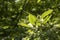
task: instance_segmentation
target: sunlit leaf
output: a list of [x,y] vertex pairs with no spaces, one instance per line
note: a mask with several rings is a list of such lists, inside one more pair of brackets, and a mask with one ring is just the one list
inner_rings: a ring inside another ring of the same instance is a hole
[[52,15],[48,16],[44,19],[43,24],[44,22],[44,24],[48,22],[50,19]]
[[24,27],[31,28],[34,26],[32,24],[28,24],[21,22],[23,23],[20,23],[18,24]]
[[38,3],[42,0],[37,0],[37,4]]
[[20,23],[21,26],[28,27],[28,25],[24,23]]
[[34,25],[36,21],[36,17],[34,15],[30,14],[29,15],[29,22]]
[[54,10],[50,9],[49,10],[44,12],[41,16],[41,18],[43,18],[52,13],[53,11]]

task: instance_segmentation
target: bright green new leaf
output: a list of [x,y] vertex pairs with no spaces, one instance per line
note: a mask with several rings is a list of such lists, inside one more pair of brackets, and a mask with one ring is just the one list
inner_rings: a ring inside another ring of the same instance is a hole
[[29,14],[29,22],[34,25],[36,21],[37,18],[35,18],[37,17],[31,14]]
[[24,23],[20,23],[21,26],[28,27],[28,25]]
[[44,19],[43,24],[44,22],[44,24],[48,22],[52,15],[48,16]]
[[37,0],[37,4],[38,3],[42,0]]
[[49,10],[44,12],[41,16],[41,18],[43,18],[52,13],[53,11],[54,10],[50,9]]
[[20,25],[24,27],[30,28],[32,27],[27,24],[25,23],[20,23]]

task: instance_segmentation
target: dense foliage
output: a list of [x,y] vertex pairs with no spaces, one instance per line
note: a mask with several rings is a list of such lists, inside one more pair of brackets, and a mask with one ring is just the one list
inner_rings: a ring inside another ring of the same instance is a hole
[[0,40],[60,40],[60,0],[0,0]]

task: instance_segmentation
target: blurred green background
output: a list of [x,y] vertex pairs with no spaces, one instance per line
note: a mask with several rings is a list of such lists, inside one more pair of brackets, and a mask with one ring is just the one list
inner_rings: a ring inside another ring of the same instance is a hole
[[60,40],[60,0],[0,0],[0,40]]

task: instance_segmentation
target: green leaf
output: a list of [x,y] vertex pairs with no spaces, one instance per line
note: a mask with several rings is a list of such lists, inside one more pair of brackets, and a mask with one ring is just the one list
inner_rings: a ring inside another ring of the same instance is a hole
[[44,22],[44,24],[48,22],[50,19],[52,15],[48,16],[44,19],[43,24]]
[[38,3],[42,0],[37,0],[37,4]]
[[29,22],[34,25],[37,19],[36,16],[35,16],[31,14],[29,14]]
[[3,29],[5,29],[9,28],[9,26],[4,26]]
[[60,28],[60,24],[55,24],[54,27],[56,28]]
[[37,26],[41,26],[41,23],[37,21],[36,24]]
[[11,39],[14,40],[14,38]]
[[49,10],[44,12],[41,16],[41,18],[43,18],[52,13],[53,11],[54,10],[50,9]]
[[28,25],[24,23],[20,23],[21,26],[28,27]]
[[19,23],[21,26],[29,28],[33,28],[31,26],[25,23],[21,23],[23,22]]

